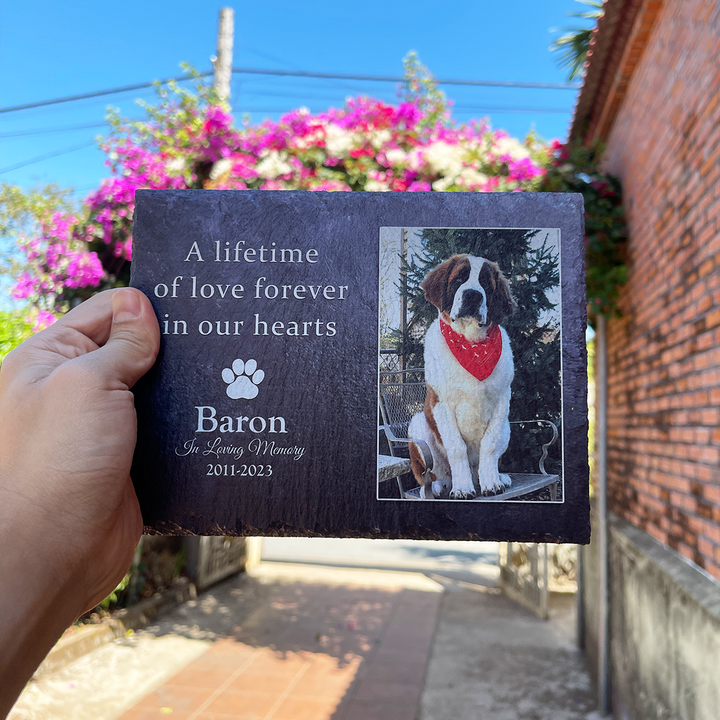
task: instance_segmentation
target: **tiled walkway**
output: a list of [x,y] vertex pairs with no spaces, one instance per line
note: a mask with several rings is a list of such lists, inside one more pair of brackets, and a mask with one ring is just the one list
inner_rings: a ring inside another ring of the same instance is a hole
[[[296,557],[287,557],[275,546],[273,562],[263,562],[248,575],[241,575],[216,585],[136,635],[105,645],[58,671],[31,682],[9,717],[16,720],[325,720],[599,720],[586,666],[574,643],[574,597],[553,598],[550,622],[543,622],[503,596],[496,584],[498,571],[481,545],[414,544],[361,541],[339,542],[336,552],[344,564],[329,565],[328,540],[304,549],[294,538],[290,547]],[[397,566],[413,570],[401,572],[389,569]]]
[[[244,626],[235,626],[204,653],[121,716],[120,720],[315,720],[412,720],[417,715],[441,593],[410,589],[288,582],[264,585],[264,598],[253,598],[258,610],[245,616]],[[209,613],[222,625],[222,596]],[[173,631],[188,629],[180,616],[173,621]],[[222,627],[207,623],[215,635]]]

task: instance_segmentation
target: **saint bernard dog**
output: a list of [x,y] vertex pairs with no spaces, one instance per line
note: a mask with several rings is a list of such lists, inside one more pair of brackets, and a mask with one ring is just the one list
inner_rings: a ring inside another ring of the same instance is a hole
[[467,499],[499,493],[512,484],[509,475],[499,473],[498,461],[507,448],[511,436],[508,417],[514,368],[512,353],[507,333],[499,323],[517,307],[506,280],[495,263],[483,258],[467,255],[455,255],[432,270],[421,284],[427,300],[438,309],[439,316],[430,326],[425,337],[424,361],[427,393],[424,411],[415,415],[409,424],[409,438],[423,441],[429,446],[433,459],[432,471],[428,472],[418,446],[410,444],[410,455],[413,474],[421,486],[421,498],[444,497]]

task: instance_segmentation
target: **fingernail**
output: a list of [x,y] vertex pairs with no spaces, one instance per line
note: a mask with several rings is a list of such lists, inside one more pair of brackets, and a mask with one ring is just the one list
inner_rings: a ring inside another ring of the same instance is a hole
[[125,322],[135,320],[140,316],[142,309],[141,301],[138,293],[132,291],[127,289],[122,289],[112,295],[113,322]]

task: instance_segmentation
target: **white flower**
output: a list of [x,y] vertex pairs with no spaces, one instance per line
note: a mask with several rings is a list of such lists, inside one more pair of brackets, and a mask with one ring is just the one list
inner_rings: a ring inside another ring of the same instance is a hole
[[373,131],[369,137],[371,145],[377,150],[387,143],[392,139],[392,133],[388,130],[381,130],[379,131]]
[[385,152],[385,155],[389,164],[394,166],[404,164],[406,158],[406,154],[404,150],[400,149],[390,149]]
[[365,191],[376,192],[384,192],[389,190],[389,186],[385,183],[375,180],[368,180],[365,186]]
[[435,173],[439,174],[456,176],[463,170],[464,149],[459,145],[451,145],[442,141],[438,141],[431,144],[424,149],[424,157]]
[[418,170],[423,163],[423,159],[421,151],[416,150],[407,153],[405,161],[407,163],[407,167],[411,170]]
[[224,175],[230,171],[232,167],[233,163],[230,159],[222,158],[214,163],[211,169],[210,174],[210,179],[216,180]]
[[351,150],[354,145],[354,135],[341,127],[333,123],[328,123],[325,129],[325,141],[327,154],[334,157],[341,157],[347,154]]
[[292,172],[292,167],[286,161],[285,156],[276,151],[270,150],[261,162],[257,165],[256,170],[259,176],[268,179],[274,179],[278,177]]
[[480,185],[482,185],[487,182],[488,178],[485,174],[477,172],[471,168],[465,168],[458,177],[458,179],[463,181],[467,187],[474,187]]
[[493,152],[499,157],[505,155],[509,155],[515,160],[519,160],[529,158],[530,154],[529,150],[514,138],[508,137],[504,137],[495,140],[493,147]]
[[433,182],[432,185],[433,190],[440,192],[444,191],[451,185],[455,182],[454,178],[452,176],[448,176],[439,179]]
[[166,170],[170,172],[180,172],[184,171],[186,167],[186,163],[185,158],[181,157],[176,157],[169,161],[166,165]]

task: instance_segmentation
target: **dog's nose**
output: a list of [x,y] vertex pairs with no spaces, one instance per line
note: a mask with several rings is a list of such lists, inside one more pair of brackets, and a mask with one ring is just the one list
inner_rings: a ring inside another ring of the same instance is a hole
[[473,289],[468,289],[463,292],[462,304],[459,315],[462,316],[472,316],[476,315],[483,301],[483,296],[480,291]]

